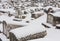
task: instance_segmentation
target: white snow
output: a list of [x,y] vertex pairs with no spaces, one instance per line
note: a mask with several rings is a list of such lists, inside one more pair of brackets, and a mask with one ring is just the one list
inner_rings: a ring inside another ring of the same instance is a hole
[[59,27],[60,27],[60,24],[55,25]]
[[55,28],[55,26],[51,25],[53,24],[47,23],[42,23],[49,27]]
[[0,31],[3,32],[3,24],[1,22],[0,27]]
[[56,13],[51,13],[52,15],[56,17],[60,17],[60,12],[54,12]]
[[[20,25],[25,26],[29,24],[24,21],[16,21],[12,20],[15,19],[14,16],[10,17],[5,15],[1,15],[0,17],[0,21],[4,22],[2,21],[4,21],[8,24],[16,25]],[[3,24],[1,22],[0,27],[0,31],[3,32]]]
[[6,0],[0,0],[3,2],[8,1]]
[[26,21],[16,21],[12,20],[15,19],[14,16],[11,17],[3,15],[1,16],[0,17],[0,21],[6,21],[8,25],[9,24],[21,25],[26,25],[28,24],[24,22]]
[[0,11],[9,12],[12,14],[16,13],[15,12],[15,10],[11,9],[0,9]]
[[44,8],[40,6],[41,7],[26,7],[27,12],[28,11],[32,10],[35,11],[35,9],[39,8],[38,9]]
[[49,28],[51,29],[47,29],[47,36],[43,38],[36,39],[32,40],[27,40],[30,41],[60,41],[60,30],[56,29],[55,29]]
[[[37,19],[31,20],[31,18],[29,17],[32,15],[28,14],[27,15],[26,19],[20,22],[16,21],[13,21],[14,18],[15,20],[14,16],[10,17],[4,15],[0,16],[0,21],[4,21],[3,20],[7,22],[7,24],[11,24],[20,25],[27,25],[27,24],[29,25],[21,28],[19,28],[9,31],[15,34],[17,38],[19,38],[24,37],[28,35],[33,34],[44,31],[45,30],[47,30],[47,36],[43,38],[42,38],[31,40],[28,41],[60,41],[60,30],[58,29],[53,28],[53,26],[52,26],[49,24],[48,24],[51,28],[48,29],[48,28],[45,29],[41,24],[41,23],[45,23],[47,20],[47,15],[46,14],[42,16]],[[12,15],[15,11],[12,9],[3,9],[2,4],[0,2],[0,7],[1,7],[0,11],[10,12]],[[28,13],[29,11],[30,14],[30,10],[31,8],[34,12],[36,8],[40,8],[39,9],[44,7],[39,6],[41,7],[26,7]],[[48,8],[51,8],[49,7],[53,8],[54,11],[56,11],[60,10],[60,8],[56,7],[48,6],[44,8],[48,10]],[[0,37],[2,40],[3,41],[7,41],[7,39],[4,34],[0,33]],[[59,17],[60,17],[60,12],[57,12],[53,14],[54,16]],[[1,0],[4,4],[7,8],[8,6],[5,5],[7,4],[3,2],[9,1],[7,0]],[[3,27],[1,23],[0,26],[0,30],[3,31]],[[28,20],[30,23],[29,24],[25,22]],[[15,1],[17,0],[13,0]],[[41,5],[40,3],[39,5]],[[60,26],[59,24],[58,26]],[[27,4],[27,3],[26,2],[26,4]],[[28,2],[28,4],[29,4],[29,3]],[[8,5],[9,5],[9,4],[8,3]],[[13,7],[12,6],[12,8],[13,8]],[[36,11],[36,13],[37,13],[37,12]],[[30,16],[29,16],[29,15],[30,15]]]
[[52,8],[54,11],[54,13],[49,13],[56,17],[60,17],[60,8],[56,7],[48,6],[44,8],[47,10],[50,8]]
[[[48,25],[52,28],[46,28],[47,32],[47,35],[43,38],[41,38],[30,40],[27,41],[60,41],[60,29],[55,29],[55,26],[53,26],[49,24]],[[46,15],[42,16],[42,19],[44,19],[44,20],[46,23],[45,19]],[[39,21],[44,23],[43,20]]]
[[48,6],[43,8],[47,10],[50,8],[51,8],[55,11],[60,10],[60,8],[51,6]]
[[8,40],[4,34],[2,33],[0,33],[0,37],[2,40],[3,41],[8,41]]
[[43,14],[44,13],[42,9],[41,11],[34,12],[34,14]]

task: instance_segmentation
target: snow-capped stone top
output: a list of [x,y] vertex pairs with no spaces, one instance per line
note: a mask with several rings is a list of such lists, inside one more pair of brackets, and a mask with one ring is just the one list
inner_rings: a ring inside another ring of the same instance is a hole
[[57,12],[53,14],[54,16],[59,17],[60,17],[60,12]]
[[59,27],[60,27],[60,24],[55,25]]
[[42,10],[40,11],[34,12],[34,14],[40,14],[44,13]]
[[56,17],[60,17],[60,12],[57,12],[53,13],[49,13],[52,15]]
[[11,30],[10,32],[14,34],[17,38],[18,39],[22,37],[25,37],[32,34],[38,33],[44,31],[45,31],[45,30],[44,26],[40,25],[35,24],[37,25],[35,25],[31,24],[33,25],[26,26],[24,27]]

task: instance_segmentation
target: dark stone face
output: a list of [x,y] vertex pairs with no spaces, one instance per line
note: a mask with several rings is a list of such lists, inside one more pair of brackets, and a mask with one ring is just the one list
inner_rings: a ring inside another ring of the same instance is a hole
[[0,32],[1,34],[1,30]]
[[48,10],[44,9],[44,12],[47,13],[48,13]]
[[10,2],[13,3],[13,1]]
[[54,10],[51,8],[48,9],[48,14],[49,12],[54,13]]
[[1,41],[2,41],[1,37],[0,40]]
[[26,23],[29,23],[29,21],[26,21]]

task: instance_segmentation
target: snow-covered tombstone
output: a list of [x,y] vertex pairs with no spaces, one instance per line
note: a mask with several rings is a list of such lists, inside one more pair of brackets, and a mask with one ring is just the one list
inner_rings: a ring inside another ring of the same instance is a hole
[[42,10],[37,10],[33,13],[32,14],[32,18],[36,18],[35,19],[43,15],[44,15],[44,11]]
[[42,38],[47,34],[45,29],[44,26],[40,25],[35,25],[33,24],[28,26],[22,27],[23,28],[12,29],[9,34],[10,38],[10,41],[24,41],[33,39]]
[[60,24],[60,11],[59,13],[60,9],[59,11],[60,8],[58,8],[56,9],[55,7],[56,11],[55,9],[53,13],[49,12],[47,15],[47,22],[53,25]]

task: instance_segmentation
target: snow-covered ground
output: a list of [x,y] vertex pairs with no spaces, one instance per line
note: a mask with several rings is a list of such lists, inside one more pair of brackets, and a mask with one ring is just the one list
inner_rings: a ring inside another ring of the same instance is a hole
[[[43,38],[36,39],[32,40],[27,40],[30,41],[60,41],[60,30],[58,29],[56,29],[52,27],[50,28],[46,28],[47,32],[47,35]],[[34,21],[37,21],[37,23],[42,23],[46,22],[47,18],[47,15],[46,14],[44,15],[39,18],[37,18],[39,19]],[[0,33],[0,39],[1,37],[3,41],[4,41],[4,39],[7,41],[9,40],[2,34],[2,36]],[[31,23],[33,23],[32,21]],[[4,37],[3,38],[3,36],[4,36]]]
[[[60,29],[55,29],[56,28],[50,25],[51,28],[46,28],[47,31],[47,35],[44,38],[34,39],[34,40],[28,40],[28,41],[60,41]],[[45,14],[39,18],[37,20],[35,19],[35,21],[31,21],[30,19],[27,18],[25,18],[28,19],[29,22],[32,22],[29,24],[30,25],[30,24],[35,24],[35,25],[40,23],[41,26],[41,23],[45,23],[47,21],[47,15]],[[21,24],[24,24],[23,22],[21,23],[12,20],[14,17],[11,18],[6,16],[5,17],[2,17],[0,16],[0,21],[5,20],[7,23],[12,23],[12,24],[20,24],[21,25]],[[0,33],[0,37],[2,39],[2,41],[10,41],[7,38],[3,33]],[[13,9],[0,9],[0,11],[5,11],[5,12],[10,11],[12,13],[13,12],[14,13],[15,11],[13,11]],[[60,10],[60,8],[58,8],[57,7],[55,8],[55,7],[48,6],[45,9],[51,8],[50,7],[53,8],[55,10],[59,9]],[[3,28],[2,28],[2,24],[0,24],[0,30],[2,31]],[[30,11],[30,9],[32,9],[32,7],[30,8],[30,7],[26,8],[28,11]],[[33,11],[36,7],[35,8],[33,7]],[[3,8],[2,6],[0,6],[1,8]],[[38,7],[38,8],[42,8],[42,7]],[[0,5],[3,5],[0,3]],[[60,14],[58,15],[60,17]],[[26,16],[28,17],[29,15]],[[3,2],[4,0],[2,0]],[[27,24],[25,23],[25,25]],[[35,29],[36,30],[37,28]],[[9,19],[7,20],[7,19]],[[5,1],[6,1],[6,0]],[[5,4],[5,3],[4,3]],[[24,21],[25,22],[25,21]],[[31,28],[30,28],[31,29]]]
[[[55,27],[51,25],[49,26],[52,28],[46,28],[47,32],[47,35],[43,38],[36,39],[32,40],[27,40],[30,41],[60,41],[60,29],[55,29]],[[46,15],[42,16],[40,19],[42,20],[39,22],[43,23],[42,22],[46,22]],[[44,20],[45,21],[43,21],[43,20]],[[49,25],[49,24],[48,23],[48,25]]]
[[43,38],[41,38],[33,40],[27,40],[30,41],[60,41],[60,30],[59,29],[47,28],[46,27],[47,33],[47,35]]
[[0,33],[0,37],[2,41],[9,41],[9,39],[7,39],[5,35],[2,33]]

